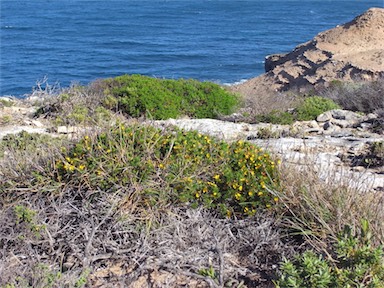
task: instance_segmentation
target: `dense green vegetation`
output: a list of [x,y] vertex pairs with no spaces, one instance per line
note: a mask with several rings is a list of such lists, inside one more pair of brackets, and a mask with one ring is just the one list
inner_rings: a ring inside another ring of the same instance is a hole
[[240,97],[229,92],[219,85],[211,82],[202,82],[191,79],[161,79],[138,75],[124,75],[118,77],[100,80],[94,82],[87,86],[75,86],[64,91],[55,99],[37,111],[37,116],[44,115],[54,118],[57,125],[101,124],[111,119],[111,114],[120,113],[127,117],[144,118],[156,120],[181,117],[202,118],[214,118],[234,112],[240,105]]
[[161,119],[176,118],[182,116],[187,116],[197,118],[215,118],[220,115],[232,113],[238,103],[238,99],[218,85],[210,82],[201,82],[190,79],[181,79],[177,80],[153,78],[139,75],[124,75],[111,79],[104,80],[106,98],[103,103],[107,108],[119,110],[133,117],[148,116],[154,119]]
[[115,191],[134,182],[143,187],[143,193],[140,197],[144,198],[154,205],[161,203],[190,203],[194,208],[201,204],[208,208],[219,208],[224,215],[254,215],[258,209],[269,208],[278,202],[278,198],[273,196],[266,188],[277,187],[278,182],[276,178],[276,163],[271,160],[270,156],[261,149],[246,142],[240,141],[230,144],[213,139],[194,132],[172,131],[162,132],[157,129],[149,127],[129,127],[119,126],[92,139],[87,136],[74,147],[62,155],[63,160],[55,163],[49,170],[56,169],[56,180],[65,182],[88,189],[94,189],[101,188],[106,191]]
[[285,259],[281,266],[282,275],[277,283],[277,287],[288,287],[292,288],[311,287],[383,287],[384,279],[384,254],[383,247],[373,247],[371,241],[371,234],[368,221],[364,220],[362,224],[360,233],[353,233],[351,227],[346,226],[344,230],[333,245],[333,250],[335,253],[333,260],[330,255],[328,259],[312,251],[307,251],[302,254],[295,256],[293,260],[289,260]]

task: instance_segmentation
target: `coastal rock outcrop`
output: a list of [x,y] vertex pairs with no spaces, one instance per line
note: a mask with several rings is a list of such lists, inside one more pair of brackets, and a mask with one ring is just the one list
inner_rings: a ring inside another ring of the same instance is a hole
[[285,54],[276,54],[267,56],[265,62],[265,67],[266,73],[236,86],[233,89],[241,94],[249,95],[261,85],[267,85],[275,90],[282,91],[286,91],[293,87],[298,88],[313,85],[326,84],[334,80],[350,81],[351,80],[374,80],[384,76],[384,8],[372,8],[348,23],[320,33],[311,40],[296,47],[292,52]]
[[[164,129],[170,126],[175,126],[184,130],[195,130],[227,141],[242,140],[247,140],[274,153],[285,163],[292,165],[292,169],[315,169],[322,180],[329,181],[337,181],[346,185],[380,191],[384,190],[384,169],[382,165],[363,165],[365,160],[371,157],[367,151],[372,144],[383,145],[383,135],[369,132],[364,125],[378,116],[373,114],[364,115],[344,110],[332,110],[320,115],[317,120],[296,122],[292,125],[276,125],[264,123],[253,124],[229,122],[211,119],[172,119],[147,122],[156,127]],[[381,155],[381,159],[373,159],[372,163],[383,161]]]

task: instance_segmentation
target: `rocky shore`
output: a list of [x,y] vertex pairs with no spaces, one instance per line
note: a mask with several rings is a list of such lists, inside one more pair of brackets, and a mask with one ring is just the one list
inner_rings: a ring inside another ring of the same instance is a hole
[[320,33],[311,40],[298,46],[292,51],[286,54],[276,54],[267,56],[265,62],[265,74],[254,78],[233,87],[233,91],[246,95],[253,95],[257,97],[259,92],[270,89],[276,91],[286,91],[293,88],[299,89],[311,86],[325,85],[336,80],[344,81],[373,80],[384,76],[384,8],[372,8],[349,22],[326,31]]

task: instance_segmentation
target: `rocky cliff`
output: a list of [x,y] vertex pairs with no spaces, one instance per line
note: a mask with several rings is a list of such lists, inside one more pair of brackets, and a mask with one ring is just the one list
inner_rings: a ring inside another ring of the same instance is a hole
[[234,90],[246,95],[250,95],[260,87],[266,85],[276,90],[283,91],[294,87],[298,88],[310,85],[314,85],[325,84],[333,80],[339,80],[348,81],[360,79],[365,80],[373,80],[384,76],[384,8],[371,8],[361,15],[357,17],[350,22],[320,33],[310,41],[296,47],[292,52],[285,54],[277,54],[266,56],[265,67],[266,73],[234,87]]

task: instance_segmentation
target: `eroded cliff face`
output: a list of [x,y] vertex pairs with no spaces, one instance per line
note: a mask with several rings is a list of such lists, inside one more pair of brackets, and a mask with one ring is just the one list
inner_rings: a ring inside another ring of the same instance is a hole
[[333,80],[341,80],[345,81],[360,80],[373,80],[384,76],[384,8],[372,8],[367,11],[350,22],[320,33],[310,41],[296,47],[292,52],[285,54],[278,54],[270,55],[266,57],[265,65],[266,73],[234,87],[234,90],[246,95],[250,94],[261,86],[266,85],[275,90],[284,91],[294,87],[298,88],[310,85],[326,84]]

